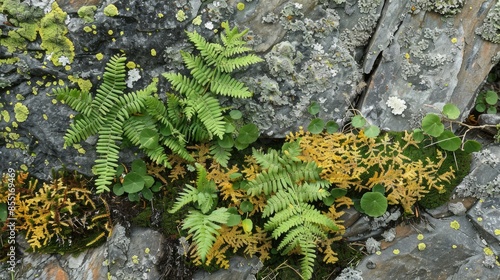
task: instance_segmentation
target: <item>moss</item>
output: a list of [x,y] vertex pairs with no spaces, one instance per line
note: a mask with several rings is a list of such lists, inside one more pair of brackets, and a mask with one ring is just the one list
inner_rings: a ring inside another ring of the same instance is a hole
[[[446,157],[439,171],[439,175],[447,171],[452,167],[455,172],[455,177],[449,182],[442,181],[444,189],[440,192],[433,188],[418,202],[421,206],[430,209],[438,207],[449,201],[450,196],[455,188],[470,171],[471,155],[459,150],[453,153],[448,151]],[[436,145],[434,145],[427,147],[426,146],[430,144],[429,140],[425,140],[419,144],[419,147],[409,146],[405,149],[404,155],[412,159],[412,161],[419,161],[426,162],[426,158],[430,158],[432,160],[436,160],[438,149]],[[392,132],[391,135],[399,142],[404,145],[405,142],[402,139],[403,133]]]
[[103,11],[106,16],[111,17],[117,16],[119,13],[118,9],[115,5],[111,4],[107,6],[106,6]]
[[90,23],[94,21],[94,16],[97,9],[97,7],[92,5],[93,6],[83,6],[79,9],[77,13],[79,17],[83,19],[85,22]]

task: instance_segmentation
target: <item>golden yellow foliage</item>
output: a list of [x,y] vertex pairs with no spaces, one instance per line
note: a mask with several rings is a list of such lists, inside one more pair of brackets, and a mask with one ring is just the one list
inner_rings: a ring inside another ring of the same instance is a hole
[[420,147],[410,133],[406,132],[402,138],[403,145],[398,141],[392,140],[388,133],[376,139],[366,137],[362,130],[357,134],[353,133],[313,134],[301,130],[294,134],[290,134],[287,138],[289,142],[300,138],[300,145],[303,151],[300,159],[308,161],[315,161],[322,169],[321,176],[339,188],[352,189],[358,192],[371,190],[375,185],[384,185],[389,204],[400,204],[406,213],[413,213],[412,206],[433,188],[442,191],[444,182],[448,182],[455,176],[452,168],[437,176],[445,158],[438,149],[436,159],[425,158],[425,162],[413,160],[404,155],[404,150],[411,146]]

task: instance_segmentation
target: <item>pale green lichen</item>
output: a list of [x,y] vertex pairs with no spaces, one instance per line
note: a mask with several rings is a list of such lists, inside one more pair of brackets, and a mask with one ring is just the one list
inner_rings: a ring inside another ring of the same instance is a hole
[[118,15],[119,13],[118,8],[113,4],[109,4],[111,5],[106,6],[103,11],[104,15],[108,16],[109,17],[113,17]]
[[414,0],[414,7],[416,7],[416,11],[420,10],[431,11],[439,13],[443,15],[454,15],[458,14],[461,10],[466,0]]
[[487,40],[497,44],[500,43],[500,2],[497,2],[493,8],[489,11],[482,25],[476,29],[475,33],[479,35],[485,40]]
[[10,115],[8,111],[6,110],[2,110],[0,114],[3,118],[4,122],[8,122],[6,123],[10,122]]
[[94,21],[94,16],[97,9],[97,7],[92,5],[92,6],[81,6],[77,13],[79,17],[83,19],[85,22],[90,23]]
[[176,19],[180,22],[182,22],[186,20],[187,18],[187,17],[184,11],[182,10],[178,10],[176,14]]
[[14,107],[14,112],[16,121],[19,122],[23,122],[27,119],[29,114],[29,110],[24,104],[20,103],[16,103]]

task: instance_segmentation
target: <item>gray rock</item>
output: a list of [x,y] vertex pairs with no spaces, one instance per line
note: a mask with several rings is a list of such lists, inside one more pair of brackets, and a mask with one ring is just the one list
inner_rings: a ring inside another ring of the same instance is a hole
[[[481,241],[473,226],[465,216],[457,216],[446,219],[435,219],[431,217],[427,217],[434,230],[429,232],[421,225],[417,225],[417,229],[423,233],[423,239],[419,240],[416,233],[412,234],[399,240],[382,251],[379,255],[375,254],[365,257],[356,269],[369,279],[488,279],[497,279],[500,272],[500,267],[488,268],[481,264],[485,259],[483,250],[485,246]],[[463,271],[474,270],[465,274],[470,275],[475,274],[473,278],[464,277]],[[459,230],[454,229],[449,226],[455,222],[459,224]],[[366,266],[370,262],[376,265],[373,269]],[[421,245],[419,250],[419,244],[425,244],[425,248]]]
[[486,242],[497,256],[500,255],[500,196],[495,198],[487,198],[483,200],[478,201],[474,207],[467,212],[467,215],[478,230],[478,232],[481,236]]
[[493,144],[484,146],[480,152],[474,153],[471,165],[471,170],[461,183],[456,187],[455,191],[459,197],[464,197],[472,196],[481,199],[493,196],[498,196],[500,193],[500,176],[499,172],[500,166],[500,146]]
[[[428,112],[438,112],[444,104],[451,102],[457,105],[466,117],[474,99],[474,94],[495,63],[492,60],[500,49],[500,45],[490,43],[475,35],[476,28],[482,24],[488,12],[492,8],[495,1],[467,3],[466,8],[456,15],[444,18],[435,12],[417,9],[411,14],[413,2],[407,1],[388,1],[374,36],[367,50],[367,56],[363,68],[364,73],[371,75],[367,90],[360,104],[360,110],[372,123],[391,130],[411,129],[418,126],[424,114]],[[391,97],[407,104],[407,108],[400,112],[390,110]],[[377,59],[381,60],[375,69],[374,65]]]
[[262,262],[256,257],[246,258],[238,256],[235,256],[230,259],[230,267],[226,270],[220,270],[213,273],[209,273],[205,271],[199,271],[193,275],[193,280],[252,280],[256,279],[256,275],[263,266]]

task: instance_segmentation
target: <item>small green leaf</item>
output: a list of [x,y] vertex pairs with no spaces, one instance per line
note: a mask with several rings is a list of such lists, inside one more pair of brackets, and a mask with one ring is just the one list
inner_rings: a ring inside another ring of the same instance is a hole
[[462,143],[461,139],[455,135],[452,131],[448,130],[446,130],[437,138],[438,140],[438,146],[447,151],[455,151],[459,149]]
[[346,195],[347,194],[347,190],[342,188],[333,188],[330,193],[331,193],[331,197],[332,195],[334,199],[339,198]]
[[139,193],[129,193],[128,196],[129,201],[134,202],[140,201]]
[[334,203],[335,199],[332,195],[330,195],[322,199],[323,203],[327,206],[331,206]]
[[437,137],[442,134],[444,130],[444,126],[441,122],[441,120],[439,116],[435,114],[429,113],[423,118],[422,123],[422,128],[424,132],[434,137]]
[[464,144],[464,151],[467,153],[478,152],[481,150],[482,146],[480,143],[474,140],[467,140]]
[[159,136],[157,132],[151,129],[143,129],[139,135],[139,140],[141,145],[144,147],[148,149],[154,149],[159,146],[158,145]]
[[449,119],[453,120],[457,119],[460,115],[460,111],[458,107],[456,105],[449,103],[444,106],[442,111],[443,115],[447,117]]
[[222,139],[218,139],[217,142],[218,145],[223,148],[228,149],[232,148],[234,145],[234,140],[232,136],[233,135],[228,134],[224,134]]
[[370,138],[374,138],[378,136],[380,134],[380,130],[378,126],[372,125],[369,126],[369,127],[364,130],[364,134],[368,137]]
[[235,214],[231,213],[229,216],[228,220],[226,224],[226,225],[230,227],[235,226],[239,224],[241,220],[241,216],[239,214]]
[[362,197],[360,201],[360,205],[367,215],[373,217],[378,217],[382,215],[386,212],[388,205],[387,199],[384,195],[379,192],[366,192]]
[[227,122],[225,128],[225,133],[232,133],[234,132],[236,128],[235,127],[232,123]]
[[153,198],[153,192],[148,188],[144,188],[141,193],[142,193],[142,196],[147,200],[151,201]]
[[130,194],[140,192],[144,187],[145,183],[143,179],[143,176],[134,172],[131,172],[125,176],[123,183],[123,187],[124,191]]
[[148,189],[152,186],[153,186],[153,185],[155,181],[153,177],[148,175],[142,175],[142,177],[145,183],[144,182],[145,188],[149,188]]
[[480,112],[481,113],[485,111],[486,111],[486,105],[483,103],[477,102],[479,103],[476,103],[475,107],[476,111]]
[[144,161],[140,159],[137,159],[132,162],[132,172],[134,172],[141,175],[146,175],[147,169],[146,165]]
[[232,180],[236,180],[242,178],[243,175],[241,173],[235,172],[237,173],[233,173],[229,175],[229,178]]
[[245,233],[249,233],[251,232],[253,228],[253,224],[252,220],[251,220],[247,218],[242,221],[242,226],[245,232]]
[[238,141],[238,137],[236,140],[235,138],[235,148],[239,149],[237,150],[242,150],[246,149],[249,145],[250,144],[245,144]]
[[415,129],[412,134],[413,139],[418,143],[420,143],[424,138],[425,137],[422,130],[420,129]]
[[242,118],[242,114],[241,111],[237,110],[231,110],[229,113],[230,116],[233,120],[237,120]]
[[374,187],[373,185],[372,192],[378,192],[384,195],[385,193],[385,188],[384,186],[380,184],[376,184]]
[[497,108],[494,106],[490,106],[489,108],[488,106],[487,113],[488,114],[496,114],[497,112]]
[[253,210],[254,206],[250,201],[244,201],[242,202],[241,202],[240,206],[240,210],[244,213],[251,212]]
[[157,182],[149,189],[153,192],[157,192],[160,191],[160,190],[162,186],[163,185],[159,182]]
[[353,117],[351,121],[352,126],[356,128],[360,128],[364,126],[366,123],[366,119],[360,115],[357,115]]
[[242,144],[250,144],[256,141],[260,135],[258,127],[254,124],[247,124],[240,128],[239,134],[236,141]]
[[307,130],[313,134],[318,134],[322,132],[324,128],[324,122],[322,119],[316,118],[317,119],[313,119],[308,126]]
[[116,183],[113,187],[113,193],[118,196],[119,196],[123,195],[125,191],[124,190],[122,184],[118,183]]
[[494,91],[487,91],[485,95],[485,100],[487,104],[492,105],[496,105],[498,101],[498,94]]
[[8,211],[7,204],[5,203],[0,203],[0,222],[5,222],[7,220],[8,216]]
[[312,115],[314,115],[318,114],[320,110],[320,106],[317,102],[313,101],[308,108],[308,112]]
[[119,176],[123,176],[121,175],[123,174],[125,170],[123,166],[124,165],[119,165],[116,170],[116,171],[115,175],[119,177]]
[[339,129],[339,125],[334,121],[328,121],[326,124],[326,129],[327,133],[331,134],[337,132]]
[[167,126],[162,126],[160,129],[160,134],[164,136],[170,136],[172,134],[171,129]]

